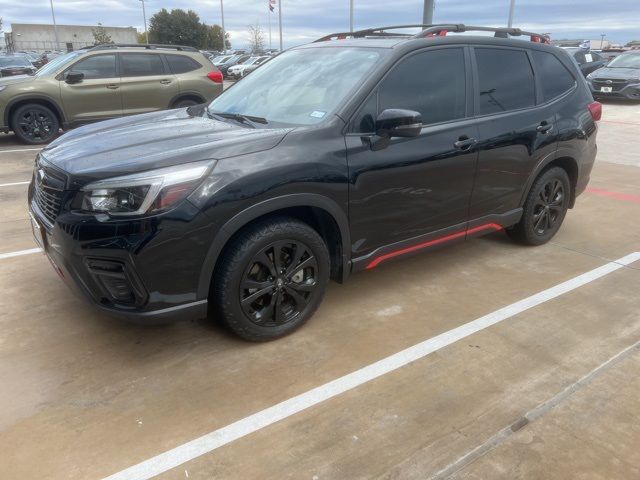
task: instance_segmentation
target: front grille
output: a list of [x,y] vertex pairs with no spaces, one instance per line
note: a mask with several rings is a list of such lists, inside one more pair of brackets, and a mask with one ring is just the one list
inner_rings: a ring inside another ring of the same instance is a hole
[[612,91],[618,91],[625,87],[628,81],[623,79],[598,79],[593,81],[594,87],[599,90],[602,87],[612,87]]
[[57,172],[38,161],[34,171],[34,197],[36,204],[44,216],[50,223],[54,223],[61,209],[63,193],[65,188],[66,179],[61,173]]

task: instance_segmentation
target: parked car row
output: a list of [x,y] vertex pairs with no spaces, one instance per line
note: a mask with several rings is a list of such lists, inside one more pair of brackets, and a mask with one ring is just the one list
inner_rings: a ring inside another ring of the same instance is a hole
[[640,50],[633,50],[615,57],[604,67],[597,70],[587,75],[587,79],[594,97],[599,98],[614,97],[640,101]]
[[37,69],[25,54],[8,54],[0,56],[0,77],[6,77],[20,75],[31,75],[35,73]]
[[212,100],[222,92],[222,75],[202,53],[192,47],[145,45],[133,46],[103,45],[96,47],[79,50],[59,56],[29,76],[25,75],[0,78],[0,132],[13,131],[21,142],[32,144],[47,143],[57,135],[60,129],[117,117],[173,108],[187,107]]

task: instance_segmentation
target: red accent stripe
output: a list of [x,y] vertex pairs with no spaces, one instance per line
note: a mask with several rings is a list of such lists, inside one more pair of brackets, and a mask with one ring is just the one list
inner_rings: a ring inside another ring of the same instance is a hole
[[500,230],[504,227],[495,223],[490,223],[478,226],[452,234],[408,247],[384,254],[372,260],[366,267],[367,270],[375,267],[385,260],[401,255],[432,246],[447,242],[466,235],[475,233],[490,229],[495,231]]
[[586,192],[601,196],[607,197],[622,201],[626,201],[640,204],[640,196],[635,195],[605,190],[594,187],[587,187]]

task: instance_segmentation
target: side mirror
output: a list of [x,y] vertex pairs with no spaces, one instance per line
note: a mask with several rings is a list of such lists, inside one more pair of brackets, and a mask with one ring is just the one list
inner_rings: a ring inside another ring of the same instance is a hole
[[377,117],[375,125],[375,131],[378,136],[387,138],[396,137],[415,137],[419,135],[422,129],[422,121],[421,114],[416,111],[401,109],[385,109]]
[[80,72],[69,71],[65,76],[65,80],[67,84],[73,84],[80,83],[84,78],[84,73]]

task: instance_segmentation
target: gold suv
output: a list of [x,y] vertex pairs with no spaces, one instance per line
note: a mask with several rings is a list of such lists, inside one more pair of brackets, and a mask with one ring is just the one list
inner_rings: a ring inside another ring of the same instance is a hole
[[162,45],[142,45],[103,45],[67,53],[46,64],[33,75],[14,76],[0,79],[0,132],[13,131],[20,140],[29,144],[39,144],[46,143],[56,136],[61,128],[65,129],[91,122],[123,116],[173,108],[182,108],[210,101],[222,92],[222,73],[201,53],[193,47]]

